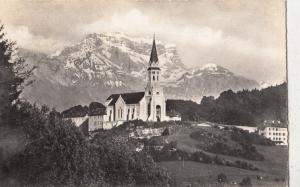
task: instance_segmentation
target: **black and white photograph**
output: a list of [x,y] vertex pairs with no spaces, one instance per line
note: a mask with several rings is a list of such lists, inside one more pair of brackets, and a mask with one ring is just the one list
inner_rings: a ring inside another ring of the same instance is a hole
[[211,187],[251,186],[256,187],[289,187],[289,122],[287,66],[287,0],[77,0],[0,0],[0,187],[97,187],[130,186]]

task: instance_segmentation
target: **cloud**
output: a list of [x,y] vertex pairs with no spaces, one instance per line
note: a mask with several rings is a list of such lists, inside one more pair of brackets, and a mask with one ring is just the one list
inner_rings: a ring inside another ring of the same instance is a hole
[[113,14],[112,16],[107,19],[108,18],[103,18],[92,23],[86,25],[80,26],[79,30],[85,34],[85,33],[98,32],[122,32],[130,34],[142,34],[139,32],[143,32],[143,33],[147,32],[152,31],[149,19],[148,17],[142,14],[142,12],[136,9],[132,9],[124,14],[118,13]]
[[64,42],[50,38],[47,38],[43,36],[39,35],[35,35],[30,32],[28,27],[26,26],[6,26],[7,34],[8,38],[13,41],[16,41],[18,47],[24,48],[32,50],[37,51],[48,53],[55,52],[53,51],[61,49],[66,45],[68,45],[68,42]]
[[220,29],[216,30],[205,25],[200,25],[196,26],[192,25],[182,25],[170,24],[155,20],[152,19],[137,9],[132,9],[123,13],[115,13],[110,17],[101,19],[92,23],[79,27],[80,32],[85,34],[95,32],[122,32],[134,35],[151,35],[155,33],[159,35],[161,40],[165,40],[179,45],[184,44],[195,45],[194,49],[206,47],[210,47],[230,49],[234,53],[262,57],[276,58],[277,49],[273,47],[263,47],[258,45],[253,41],[247,38],[238,37],[233,35],[226,34]]
[[224,1],[214,0],[192,1],[187,2],[179,1],[142,1],[118,0],[114,1],[98,0],[79,1],[81,0],[63,1],[58,0],[52,1],[26,1],[16,0],[5,3],[0,9],[0,16],[7,29],[9,35],[12,39],[17,41],[19,46],[30,49],[50,53],[72,43],[77,42],[89,33],[112,32],[122,32],[133,36],[150,37],[155,33],[158,40],[168,43],[176,44],[183,62],[188,66],[200,66],[206,63],[215,63],[228,68],[235,73],[254,79],[275,80],[285,75],[285,52],[284,1],[280,0],[250,0],[246,1],[232,0]]

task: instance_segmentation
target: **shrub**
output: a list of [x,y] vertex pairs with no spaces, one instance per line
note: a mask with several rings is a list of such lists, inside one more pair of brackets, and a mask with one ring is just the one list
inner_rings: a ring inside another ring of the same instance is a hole
[[207,148],[206,146],[206,151],[213,152],[211,153],[221,154],[239,157],[245,158],[251,160],[260,160],[258,161],[264,160],[264,156],[259,153],[258,152],[255,146],[247,144],[241,144],[242,149],[236,148],[234,149],[230,147],[226,144],[221,142],[217,142],[210,145]]
[[242,179],[242,181],[238,184],[241,186],[248,186],[248,187],[252,186],[251,179],[249,177]]
[[227,176],[225,174],[221,173],[219,175],[218,173],[217,180],[219,183],[226,183],[227,181]]
[[166,185],[170,182],[170,178],[167,172],[163,169],[157,166],[151,157],[144,153],[135,152],[129,144],[127,137],[117,136],[112,132],[100,132],[90,140],[85,137],[78,127],[60,117],[56,111],[51,111],[46,107],[39,108],[28,103],[21,103],[14,113],[16,115],[15,120],[16,125],[23,129],[29,141],[24,150],[12,157],[4,167],[3,171],[5,171],[7,177],[20,181],[20,186],[97,186],[120,185],[128,186],[133,185],[144,186],[142,185],[162,186]]
[[211,158],[212,157],[200,151],[196,151],[198,152],[194,152],[191,156],[191,160],[198,162],[208,163],[212,163],[213,159]]
[[231,133],[231,139],[240,143],[241,144],[253,144],[269,146],[274,146],[275,144],[273,141],[267,138],[256,133],[250,133],[247,131],[240,129],[236,128],[232,128],[233,130]]
[[146,185],[161,186],[166,185],[170,182],[170,178],[166,170],[159,167],[150,156],[144,152],[137,152],[131,149],[128,144],[127,139],[119,136],[107,137],[109,136],[97,136],[92,140],[92,144],[94,148],[95,155],[98,159],[98,167],[103,169],[106,182],[115,185],[136,185],[140,186]]
[[102,178],[102,170],[95,172],[89,169],[93,162],[93,159],[88,148],[88,143],[83,134],[77,127],[67,121],[63,120],[55,110],[50,111],[47,107],[44,106],[40,109],[27,103],[18,103],[18,107],[16,107],[14,112],[16,125],[23,129],[28,139],[28,144],[26,145],[24,150],[12,157],[6,166],[9,175],[11,175],[19,180],[22,184],[41,185],[40,183],[62,185],[71,185],[69,184],[79,185],[86,184],[90,181],[96,180],[101,182]]
[[170,129],[168,127],[162,132],[162,136],[166,136],[170,135]]

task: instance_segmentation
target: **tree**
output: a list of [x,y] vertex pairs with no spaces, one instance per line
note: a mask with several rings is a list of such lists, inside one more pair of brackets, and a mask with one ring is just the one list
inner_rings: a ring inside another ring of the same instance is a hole
[[245,186],[249,187],[252,186],[251,179],[248,177],[244,178],[242,180],[239,184],[241,186]]
[[170,130],[168,126],[162,133],[162,136],[166,136],[170,135]]
[[17,102],[14,108],[15,120],[16,126],[24,130],[28,142],[23,150],[12,157],[6,165],[7,175],[20,181],[21,185],[30,185],[44,186],[55,185],[71,185],[82,186],[90,183],[103,182],[101,168],[94,168],[95,159],[89,146],[88,141],[79,129],[71,123],[62,119],[59,113],[53,109],[51,111],[48,107],[44,106],[40,108],[31,104],[26,102],[25,103]]
[[129,143],[125,137],[118,135],[113,135],[108,131],[108,137],[105,131],[103,134],[100,133],[95,136],[92,140],[93,149],[95,153],[94,157],[99,159],[96,164],[98,167],[103,169],[106,182],[116,186],[131,186],[129,185],[138,186],[165,186],[170,183],[170,178],[166,170],[159,167],[153,160],[151,156],[144,152],[137,152],[130,147]]
[[7,118],[9,117],[10,109],[12,102],[16,100],[20,94],[21,90],[20,86],[24,81],[30,74],[32,70],[25,71],[25,64],[23,58],[17,58],[14,54],[15,50],[16,50],[15,46],[15,42],[12,42],[7,39],[4,30],[4,26],[0,24],[0,125],[7,124]]
[[227,176],[225,174],[221,173],[219,175],[218,173],[217,180],[219,183],[226,183],[227,181]]

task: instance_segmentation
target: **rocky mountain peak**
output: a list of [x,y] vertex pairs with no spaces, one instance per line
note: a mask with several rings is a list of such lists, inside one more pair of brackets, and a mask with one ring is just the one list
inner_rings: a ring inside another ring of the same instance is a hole
[[[135,37],[120,33],[94,33],[88,35],[79,42],[53,54],[42,58],[37,55],[24,54],[24,58],[29,57],[32,64],[39,64],[32,78],[36,80],[33,84],[26,88],[22,96],[30,100],[34,101],[61,109],[76,105],[89,103],[92,101],[97,101],[101,102],[112,93],[128,91],[143,91],[146,84],[146,71],[150,57],[150,53],[152,45],[152,38],[147,38]],[[216,96],[221,92],[228,89],[237,90],[257,87],[259,85],[254,81],[235,75],[227,69],[215,64],[207,64],[201,67],[190,68],[186,68],[181,59],[175,45],[171,44],[166,44],[156,39],[156,44],[159,62],[162,73],[162,83],[165,89],[165,96],[168,98],[193,99],[198,101],[204,95],[211,95]],[[41,88],[37,92],[36,88]],[[62,95],[66,97],[61,98]]]

